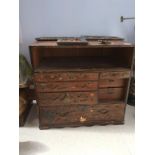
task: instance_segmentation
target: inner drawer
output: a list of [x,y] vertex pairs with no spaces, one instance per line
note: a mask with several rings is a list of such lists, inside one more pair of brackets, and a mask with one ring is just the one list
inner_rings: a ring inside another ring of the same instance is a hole
[[81,73],[72,72],[68,72],[66,73],[36,73],[34,74],[34,78],[36,82],[46,82],[61,81],[81,81],[94,80],[98,80],[98,73],[87,73],[79,72]]
[[101,104],[97,105],[93,105],[89,106],[88,105],[68,106],[62,107],[64,106],[46,107],[40,107],[40,126],[59,127],[70,126],[74,125],[77,126],[83,124],[101,124],[123,122],[124,118],[124,112],[125,104]]
[[99,89],[99,100],[124,100],[125,98],[125,88],[107,88],[103,89]]
[[89,91],[97,90],[97,82],[92,81],[90,82],[60,82],[44,83],[36,83],[36,88],[37,92],[56,92],[71,91],[87,91],[91,90]]
[[74,105],[79,104],[77,105],[81,104],[86,105],[96,104],[97,102],[97,93],[95,92],[63,92],[59,93],[39,93],[37,94],[38,102],[40,106],[49,106],[53,105],[51,106],[58,105]]

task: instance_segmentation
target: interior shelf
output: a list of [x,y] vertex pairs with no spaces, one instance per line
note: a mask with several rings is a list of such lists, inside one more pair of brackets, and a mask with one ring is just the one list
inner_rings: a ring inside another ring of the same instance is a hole
[[125,65],[120,61],[116,59],[107,57],[101,57],[97,56],[93,57],[88,57],[82,56],[84,57],[54,57],[43,59],[42,60],[40,63],[40,65],[34,70],[36,71],[59,70],[65,70],[88,69],[115,69],[120,68],[125,69],[129,69],[129,66]]

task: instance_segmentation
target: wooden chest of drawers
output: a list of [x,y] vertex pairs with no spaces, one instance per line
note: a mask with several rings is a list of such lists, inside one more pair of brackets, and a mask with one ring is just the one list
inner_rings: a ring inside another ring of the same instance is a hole
[[129,88],[131,70],[133,53],[133,46],[130,45],[122,46],[124,42],[121,42],[120,45],[114,46],[108,46],[108,48],[104,46],[96,46],[92,45],[82,46],[70,46],[64,47],[55,45],[54,42],[50,41],[46,43],[38,42],[30,46],[31,61],[34,69],[34,78],[39,114],[39,125],[40,129],[45,129],[53,127],[58,127],[90,125],[120,124],[124,123],[124,119],[125,109],[128,92],[128,86]]

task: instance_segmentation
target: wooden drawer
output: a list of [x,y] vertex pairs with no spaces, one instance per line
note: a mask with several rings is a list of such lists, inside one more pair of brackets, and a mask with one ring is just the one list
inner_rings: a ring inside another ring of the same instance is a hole
[[113,87],[125,87],[127,83],[127,79],[103,79],[105,80],[100,80],[99,83],[99,88]]
[[129,78],[130,76],[130,71],[107,71],[100,73],[100,74],[99,78],[102,79],[116,79]]
[[98,73],[75,73],[72,72],[68,73],[36,73],[34,74],[34,78],[36,82],[46,82],[61,81],[79,81],[94,80],[98,80]]
[[124,117],[124,112],[125,104],[97,104],[99,105],[94,105],[90,106],[86,105],[70,106],[65,106],[46,107],[40,107],[40,128],[42,129],[52,127],[56,127],[75,126],[87,125],[104,124],[114,124],[123,123]]
[[56,92],[71,91],[87,91],[91,90],[89,91],[97,90],[97,82],[93,82],[95,81],[91,82],[61,82],[45,83],[36,83],[36,88],[37,92]]
[[97,93],[95,92],[64,92],[60,93],[39,93],[37,94],[38,100],[39,105],[42,106],[46,106],[63,105],[77,105],[81,104],[86,105],[97,104]]
[[106,88],[104,89],[99,89],[99,100],[124,100],[124,95],[125,93],[124,88]]

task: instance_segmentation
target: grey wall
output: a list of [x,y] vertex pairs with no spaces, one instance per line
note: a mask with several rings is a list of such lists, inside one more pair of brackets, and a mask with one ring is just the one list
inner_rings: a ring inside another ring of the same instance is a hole
[[124,38],[130,42],[134,42],[134,20],[126,21],[122,23],[120,21],[120,16],[134,16],[134,0],[20,0],[20,15],[19,19],[20,23],[20,52],[24,53],[29,60],[28,45],[33,41],[35,37],[44,36],[70,36],[91,35],[110,35],[119,36]]

